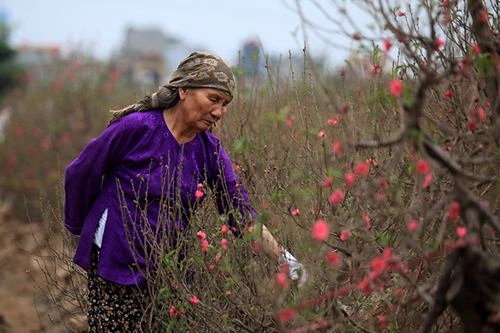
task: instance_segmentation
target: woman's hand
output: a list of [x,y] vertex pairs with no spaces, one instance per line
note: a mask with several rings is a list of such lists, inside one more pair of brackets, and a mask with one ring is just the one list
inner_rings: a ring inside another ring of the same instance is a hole
[[300,287],[307,281],[308,277],[308,273],[303,264],[300,263],[290,252],[285,250],[282,254],[280,258],[280,262],[288,264],[289,273],[290,277],[293,281],[298,281],[298,286]]
[[298,287],[302,286],[308,279],[308,274],[303,264],[298,261],[291,253],[283,248],[275,239],[266,227],[267,226],[263,225],[262,230],[261,238],[259,240],[265,254],[272,258],[288,265],[289,272],[290,278],[294,281],[298,281]]

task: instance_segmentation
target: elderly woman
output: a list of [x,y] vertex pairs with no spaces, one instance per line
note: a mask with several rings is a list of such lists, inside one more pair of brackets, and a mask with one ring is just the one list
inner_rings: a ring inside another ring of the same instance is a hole
[[[137,297],[146,295],[147,278],[144,274],[152,263],[144,237],[154,235],[169,239],[169,246],[175,246],[175,234],[188,228],[190,216],[203,199],[199,191],[209,186],[215,194],[219,213],[225,215],[233,233],[237,235],[255,214],[250,205],[248,194],[234,170],[229,157],[217,138],[208,131],[225,113],[235,88],[234,77],[229,67],[219,56],[206,52],[193,52],[179,64],[168,83],[151,95],[123,109],[114,111],[110,124],[97,138],[93,139],[66,169],[65,184],[65,227],[80,238],[73,261],[88,272],[89,304],[88,319],[91,332],[134,332],[139,330],[142,313]],[[269,256],[289,263],[291,279],[298,279],[300,269],[303,280],[306,274],[301,264],[278,244],[264,226],[261,236],[262,249]]]

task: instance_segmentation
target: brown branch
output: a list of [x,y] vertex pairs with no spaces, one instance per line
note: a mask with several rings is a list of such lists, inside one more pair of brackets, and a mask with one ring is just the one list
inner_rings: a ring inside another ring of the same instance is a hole
[[437,289],[434,298],[434,303],[432,307],[427,316],[426,320],[420,328],[418,333],[428,333],[437,321],[439,317],[446,307],[447,306],[446,299],[446,294],[450,287],[451,283],[452,274],[459,260],[459,256],[458,251],[453,251],[448,258],[444,271],[438,283]]
[[462,182],[458,181],[457,184],[457,188],[459,191],[460,195],[466,203],[480,213],[481,219],[487,222],[494,228],[496,232],[500,235],[500,223],[499,219],[490,212],[480,201],[475,194],[470,191]]
[[487,157],[471,158],[462,158],[458,161],[462,164],[480,165],[485,164],[496,163],[500,163],[500,156],[495,157],[496,156],[491,157]]
[[393,138],[385,141],[363,141],[357,142],[353,144],[353,147],[357,149],[370,148],[388,147],[391,146],[396,145],[402,142],[405,138],[408,132],[406,128]]
[[490,27],[487,18],[485,20],[484,13],[488,12],[484,5],[483,1],[479,0],[469,0],[467,2],[468,10],[470,11],[472,19],[471,31],[482,53],[490,56],[490,61],[492,62],[488,69],[484,71],[485,78],[486,94],[490,100],[494,117],[493,122],[494,133],[496,141],[500,144],[500,99],[499,95],[500,87],[500,37],[496,36]]
[[423,140],[423,147],[427,154],[431,157],[438,161],[442,166],[450,171],[452,175],[456,176],[459,175],[466,178],[473,180],[480,181],[495,181],[492,178],[482,177],[468,172],[462,169],[455,159],[454,159],[438,146],[431,141],[427,138]]

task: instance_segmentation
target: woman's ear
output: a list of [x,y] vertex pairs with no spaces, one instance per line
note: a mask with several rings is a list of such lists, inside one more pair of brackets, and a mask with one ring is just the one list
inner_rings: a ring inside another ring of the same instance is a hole
[[189,92],[189,88],[184,87],[180,87],[178,88],[179,90],[179,96],[180,100],[182,100],[186,97]]

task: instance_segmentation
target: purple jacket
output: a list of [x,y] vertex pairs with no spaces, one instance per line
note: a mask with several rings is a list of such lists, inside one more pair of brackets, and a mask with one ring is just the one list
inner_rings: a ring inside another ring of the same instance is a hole
[[[65,227],[72,233],[80,236],[73,261],[87,271],[90,266],[91,250],[99,219],[107,207],[108,213],[97,272],[104,278],[120,284],[145,286],[146,282],[143,273],[147,266],[146,258],[148,249],[144,241],[144,235],[162,234],[161,239],[187,229],[192,211],[204,200],[195,194],[199,183],[203,184],[205,191],[209,186],[214,192],[219,213],[227,215],[229,224],[236,233],[244,226],[246,216],[254,217],[255,213],[250,206],[247,192],[234,171],[230,159],[216,137],[208,132],[199,133],[192,141],[180,146],[164,122],[161,109],[147,112],[138,112],[127,115],[111,124],[97,137],[90,141],[80,154],[66,169],[65,182]],[[169,246],[176,246],[174,240]],[[233,216],[241,214],[239,218]]]

